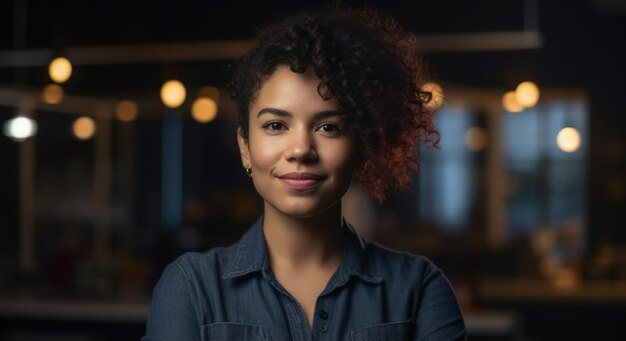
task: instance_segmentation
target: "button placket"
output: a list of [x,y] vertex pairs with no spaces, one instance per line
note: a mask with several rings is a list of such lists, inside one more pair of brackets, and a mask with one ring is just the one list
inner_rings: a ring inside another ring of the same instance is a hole
[[317,311],[317,315],[318,319],[316,319],[317,325],[317,330],[322,333],[324,333],[328,332],[328,326],[327,321],[329,316],[328,312],[324,309],[320,307]]

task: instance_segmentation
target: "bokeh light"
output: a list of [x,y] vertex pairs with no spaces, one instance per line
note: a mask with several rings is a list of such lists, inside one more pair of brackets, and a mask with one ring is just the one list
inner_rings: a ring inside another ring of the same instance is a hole
[[213,99],[216,104],[219,104],[221,98],[221,94],[219,89],[213,86],[206,86],[199,89],[198,93],[198,97],[203,97]]
[[23,116],[19,116],[5,122],[3,129],[4,134],[8,137],[16,141],[22,141],[30,137],[35,135],[37,131],[37,123],[32,119]]
[[502,102],[502,104],[505,110],[512,113],[517,113],[522,112],[524,108],[517,101],[516,96],[514,91],[509,91],[503,95]]
[[61,102],[63,100],[64,96],[64,91],[62,87],[56,84],[50,84],[46,86],[45,86],[42,92],[42,98],[46,103],[51,104],[57,104]]
[[53,59],[49,65],[49,75],[52,80],[57,83],[63,83],[67,81],[71,77],[72,71],[72,66],[69,60],[63,57],[59,57],[54,59]]
[[431,110],[435,110],[439,108],[443,104],[445,96],[442,87],[438,84],[433,82],[429,82],[422,85],[421,90],[426,91],[431,93],[431,101],[425,105]]
[[530,81],[526,81],[521,83],[516,87],[515,94],[516,99],[519,104],[525,108],[529,108],[535,106],[539,99],[540,94],[538,86],[534,83]]
[[186,90],[184,86],[180,81],[176,80],[169,80],[162,85],[160,96],[161,94],[161,99],[165,106],[172,108],[176,108],[182,105],[186,98]]
[[580,134],[577,129],[570,127],[566,127],[561,129],[557,135],[556,141],[558,148],[565,152],[570,153],[574,152],[579,149],[581,142],[581,138]]
[[117,119],[124,122],[130,122],[135,120],[138,114],[138,107],[136,103],[129,100],[125,100],[118,103],[116,107],[115,112]]
[[211,121],[216,117],[217,113],[217,103],[211,98],[201,97],[196,99],[192,107],[192,117],[197,121],[201,123],[207,123]]
[[477,127],[472,127],[467,130],[465,137],[465,143],[470,150],[475,151],[480,151],[484,149],[487,144],[487,135],[483,128]]
[[95,133],[96,129],[96,125],[93,119],[89,117],[84,116],[75,120],[72,129],[75,136],[79,139],[83,140],[87,140],[93,137]]

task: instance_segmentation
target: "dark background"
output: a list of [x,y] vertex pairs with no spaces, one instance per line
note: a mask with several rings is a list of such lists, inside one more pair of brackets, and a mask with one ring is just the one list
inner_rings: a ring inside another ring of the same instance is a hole
[[[626,89],[626,1],[592,0],[560,1],[476,1],[442,0],[437,1],[342,1],[342,7],[371,7],[387,13],[418,35],[537,29],[545,39],[542,48],[528,50],[457,52],[425,52],[424,57],[433,78],[444,84],[458,84],[489,90],[511,89],[521,81],[532,79],[543,88],[583,89],[589,100],[589,135],[585,182],[586,194],[586,259],[594,258],[603,244],[623,247],[626,243],[625,157],[626,151],[624,96]],[[126,250],[131,269],[150,268],[139,290],[144,301],[163,266],[185,250],[197,250],[236,241],[258,214],[261,205],[241,168],[234,140],[235,121],[220,118],[208,126],[200,126],[189,120],[184,121],[184,149],[185,197],[206,203],[207,210],[198,215],[186,211],[184,225],[174,231],[161,225],[159,207],[160,197],[160,140],[162,111],[139,120],[134,129],[136,158],[132,161],[135,195],[125,217],[113,238],[113,247]],[[8,1],[0,5],[0,52],[19,50],[52,49],[61,54],[68,47],[213,41],[251,39],[258,28],[283,16],[304,9],[317,9],[337,2],[217,1],[134,2],[124,1]],[[84,248],[62,257],[38,260],[45,265],[38,274],[22,274],[18,268],[18,152],[17,143],[0,135],[0,236],[3,296],[10,296],[24,287],[34,287],[37,299],[47,297],[112,301],[109,293],[80,292],[80,286],[55,279],[54,267],[74,262],[90,252],[89,242],[79,243]],[[208,83],[222,89],[229,79],[231,60],[107,65],[75,65],[72,78],[63,86],[67,94],[115,99],[138,98],[157,101],[160,83],[174,76],[184,79],[188,89],[196,89]],[[567,300],[558,295],[544,302],[509,299],[475,304],[474,310],[496,309],[520,316],[521,333],[527,339],[580,339],[593,338],[618,339],[625,336],[619,325],[626,315],[626,286],[614,301]],[[127,323],[62,321],[19,315],[1,314],[0,330],[7,339],[15,339],[30,329],[37,333],[79,333],[85,338],[105,339],[142,334],[142,322]],[[462,252],[438,252],[434,256],[457,285],[470,285],[486,274],[515,278],[520,273],[507,267],[507,259],[518,257],[519,247],[515,243],[497,251],[469,247]],[[37,145],[38,164],[62,179],[69,163],[91,153],[92,144],[76,144],[65,130],[73,117],[52,113],[38,115],[40,131],[37,139],[55,142]],[[0,85],[36,90],[49,83],[45,65],[29,67],[0,67]],[[49,226],[38,237],[38,254],[48,256],[57,235],[69,229],[81,230],[86,221],[51,221],[40,218],[37,223]],[[88,187],[93,171],[88,156],[86,161],[78,166],[77,181]],[[0,122],[13,116],[15,109],[0,105]],[[402,205],[402,195],[383,206],[387,211]],[[124,189],[113,172],[113,196]],[[86,232],[76,232],[80,240],[90,240],[93,236]],[[492,264],[497,271],[486,270],[477,264]],[[621,198],[610,193],[616,182]],[[248,207],[244,215],[232,207]],[[524,9],[535,5],[537,10],[524,13]],[[473,243],[460,236],[463,246]],[[125,147],[116,141],[113,150]],[[610,280],[626,280],[616,275]]]

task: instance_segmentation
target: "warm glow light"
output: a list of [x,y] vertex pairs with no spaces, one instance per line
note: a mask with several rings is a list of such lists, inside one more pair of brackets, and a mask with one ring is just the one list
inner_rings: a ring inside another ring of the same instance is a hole
[[60,103],[63,99],[64,95],[64,91],[62,87],[56,84],[49,84],[44,88],[42,93],[42,97],[45,102],[49,104],[56,104]]
[[161,89],[161,100],[167,107],[172,108],[176,108],[180,106],[184,103],[186,96],[186,90],[184,86],[180,81],[176,80],[171,80],[164,83]]
[[435,110],[439,108],[443,104],[444,100],[444,93],[442,87],[438,84],[433,82],[429,82],[422,85],[421,90],[423,91],[430,92],[432,97],[430,101],[425,105],[431,110]]
[[575,128],[567,127],[560,130],[558,134],[556,139],[557,145],[563,152],[571,153],[579,149],[581,142],[581,137],[579,132]]
[[120,121],[129,122],[135,120],[137,116],[138,112],[138,108],[136,104],[132,101],[128,100],[124,100],[117,104],[115,112],[117,117]]
[[483,129],[478,127],[470,127],[466,133],[465,138],[465,142],[468,148],[473,151],[481,151],[486,147],[487,143],[487,135]]
[[74,121],[73,128],[73,133],[78,139],[85,140],[92,138],[95,133],[96,127],[94,120],[92,118],[84,116],[79,118]]
[[221,94],[218,88],[211,86],[206,86],[201,88],[198,92],[198,97],[203,97],[210,98],[214,100],[216,104],[219,104],[221,96]]
[[52,80],[57,83],[63,83],[67,81],[70,77],[72,73],[72,66],[69,60],[62,57],[58,57],[51,61],[49,68],[49,75]]
[[508,91],[510,92],[505,93],[502,99],[502,104],[505,110],[512,113],[516,113],[520,112],[524,109],[517,101],[515,94],[516,93],[512,91]]
[[521,82],[517,87],[515,91],[515,96],[518,103],[525,108],[529,108],[534,106],[538,102],[540,94],[538,86],[534,83],[529,81]]
[[211,121],[216,117],[217,111],[217,104],[212,98],[200,97],[194,103],[192,107],[192,117],[197,121],[201,123],[207,123]]
[[30,137],[35,135],[37,131],[37,123],[33,120],[29,118],[21,116],[19,116],[5,122],[3,129],[4,134],[9,137],[17,141],[22,141]]

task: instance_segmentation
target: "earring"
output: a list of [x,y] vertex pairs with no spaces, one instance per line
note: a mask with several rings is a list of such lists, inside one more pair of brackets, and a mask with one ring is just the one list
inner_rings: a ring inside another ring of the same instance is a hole
[[247,174],[251,179],[252,175],[252,168],[249,167],[245,169],[245,170]]

